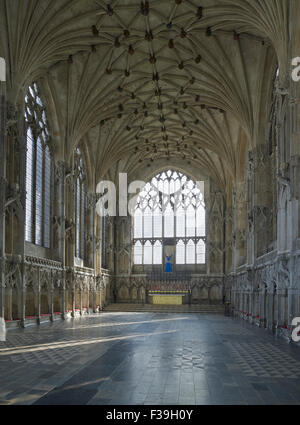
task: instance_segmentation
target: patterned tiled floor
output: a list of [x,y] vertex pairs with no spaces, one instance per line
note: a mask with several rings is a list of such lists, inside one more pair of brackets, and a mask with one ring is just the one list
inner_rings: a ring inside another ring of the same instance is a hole
[[236,359],[236,362],[247,376],[253,376],[282,378],[299,379],[300,375],[299,361],[295,360],[291,355],[283,353],[281,350],[269,343],[260,343],[254,344],[243,342],[245,343],[227,343],[233,354],[233,358]]
[[196,404],[300,404],[300,349],[272,336],[264,331],[241,321],[219,315],[210,314],[107,312],[100,315],[93,315],[20,330],[8,330],[6,343],[0,343],[0,404],[155,404],[187,405]]

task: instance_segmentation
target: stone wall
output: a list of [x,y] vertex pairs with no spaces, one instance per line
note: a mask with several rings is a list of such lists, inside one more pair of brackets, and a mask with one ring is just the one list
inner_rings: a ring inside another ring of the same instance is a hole
[[[165,281],[161,280],[149,280],[145,274],[139,274],[141,275],[121,276],[117,276],[115,291],[113,291],[112,298],[116,300],[119,303],[144,303],[148,302],[147,296],[149,288],[153,285],[161,290],[167,287],[171,288],[173,282],[168,280],[167,285]],[[224,290],[224,282],[223,277],[211,275],[191,275],[190,281],[176,281],[177,287],[181,286],[188,289],[190,292],[190,302],[194,304],[201,304],[205,305],[210,304],[223,304]]]
[[300,252],[290,256],[284,255],[278,255],[273,252],[260,259],[255,266],[242,269],[233,279],[231,297],[231,301],[234,307],[234,314],[256,325],[267,329],[279,335],[290,338],[292,331],[291,321],[296,317],[300,317]]
[[64,269],[61,263],[44,259],[26,256],[24,261],[18,256],[7,256],[5,263],[5,280],[4,293],[5,319],[9,325],[16,324],[23,326],[34,321],[38,323],[45,320],[53,320],[66,317],[99,312],[110,302],[110,277],[104,269],[97,276],[92,269]]

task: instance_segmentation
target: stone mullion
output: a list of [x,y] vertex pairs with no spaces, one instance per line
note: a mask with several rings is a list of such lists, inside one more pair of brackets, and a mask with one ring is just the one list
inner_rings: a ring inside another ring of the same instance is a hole
[[231,204],[229,207],[227,204],[226,211],[226,216],[225,221],[226,225],[225,234],[225,244],[226,248],[225,252],[226,258],[225,274],[229,274],[232,270],[233,263],[232,260],[232,221],[233,213]]
[[247,231],[248,236],[247,257],[247,265],[253,265],[254,261],[254,211],[253,206],[254,188],[254,184],[253,165],[254,167],[253,161],[253,157],[251,153],[249,153],[248,160],[248,192],[247,197],[248,195],[248,233]]
[[[257,210],[258,204],[258,194],[259,180],[257,174],[258,165],[257,164],[257,149],[255,149],[252,154],[253,154],[253,175],[252,198],[252,207],[253,221],[252,219],[253,225],[253,257],[257,259],[258,253],[258,239],[257,235],[259,227],[258,222],[259,222]],[[260,321],[261,319],[261,308],[260,306]],[[260,299],[261,297],[261,292],[260,294]]]
[[65,259],[65,266],[72,267],[74,266],[75,251],[76,237],[76,212],[75,195],[76,197],[75,190],[75,179],[71,174],[68,179],[68,183],[66,186],[66,191],[67,195],[65,199],[66,199],[66,218],[68,222],[66,226],[67,230],[65,252],[66,250]]
[[93,255],[94,267],[95,275],[99,274],[101,267],[101,263],[102,259],[101,258],[101,244],[102,238],[101,229],[100,225],[101,225],[100,221],[100,217],[96,214],[95,213],[94,220],[94,257]]
[[24,131],[24,120],[22,114],[17,114],[18,125],[17,134],[18,139],[17,140],[19,147],[19,152],[20,166],[18,172],[19,172],[20,190],[20,201],[21,207],[19,211],[19,228],[21,229],[18,236],[19,247],[20,253],[22,257],[21,272],[20,292],[19,307],[19,317],[21,321],[21,327],[25,327],[25,321],[26,283],[26,276],[25,253],[25,216],[26,194],[26,137]]
[[244,238],[244,234],[247,228],[246,218],[247,212],[247,207],[245,198],[245,194],[246,190],[244,182],[239,182],[241,183],[237,183],[233,193],[233,206],[235,204],[233,233],[234,237],[234,270],[243,265],[246,261],[246,248],[245,246],[246,242]]
[[66,168],[64,162],[58,162],[57,165],[58,177],[57,175],[58,190],[57,188],[58,193],[58,197],[56,202],[57,204],[56,206],[59,219],[58,238],[58,255],[62,263],[64,268],[65,264],[65,214],[66,210],[65,177],[65,170]]
[[255,256],[258,257],[270,251],[270,245],[272,241],[273,229],[272,222],[270,223],[271,212],[273,204],[272,200],[273,196],[272,197],[271,162],[271,158],[269,154],[267,142],[258,145],[255,150],[255,196],[253,208],[254,208],[255,230],[256,247],[255,252]]
[[[66,275],[65,271],[66,261],[66,231],[65,233],[66,225],[66,187],[65,183],[66,177],[66,164],[62,161],[58,161],[55,165],[55,174],[54,179],[55,183],[53,191],[56,191],[55,195],[53,199],[53,208],[55,208],[55,212],[57,217],[58,217],[57,228],[55,228],[55,232],[57,232],[57,254],[62,264],[62,279],[60,292],[61,300],[61,308],[62,318],[65,319],[66,307]],[[53,231],[52,236],[53,238]]]
[[94,193],[88,193],[87,198],[87,213],[88,218],[87,233],[87,239],[86,237],[87,243],[87,256],[88,266],[91,268],[95,268],[96,264],[95,260],[95,256],[94,254],[96,250],[95,243],[95,211],[96,199]]

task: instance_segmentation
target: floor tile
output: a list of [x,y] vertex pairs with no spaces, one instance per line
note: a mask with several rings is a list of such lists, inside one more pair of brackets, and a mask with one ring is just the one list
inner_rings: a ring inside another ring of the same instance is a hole
[[286,343],[249,324],[216,314],[187,314],[183,312],[111,312],[47,324],[38,328],[14,329],[7,331],[7,342],[0,342],[0,404],[81,405],[87,404],[94,405],[130,404],[135,405],[194,405],[238,404],[251,405],[300,404],[300,351],[298,347]]

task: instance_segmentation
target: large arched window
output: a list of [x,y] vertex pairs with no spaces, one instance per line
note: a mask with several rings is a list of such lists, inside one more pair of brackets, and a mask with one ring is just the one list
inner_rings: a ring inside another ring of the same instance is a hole
[[76,189],[75,197],[76,231],[76,237],[75,256],[83,260],[85,259],[85,231],[86,199],[85,182],[86,178],[84,162],[83,157],[81,151],[77,148],[75,151],[75,167]]
[[135,208],[134,219],[134,264],[139,265],[158,265],[163,263],[163,245],[173,243],[176,248],[175,263],[179,265],[188,264],[205,264],[205,219],[204,182],[198,184],[178,171],[169,170],[159,174],[146,184],[144,188],[139,194]]
[[49,143],[49,132],[45,107],[41,99],[36,82],[29,87],[25,100],[26,147],[27,148],[26,157],[26,206],[25,235],[26,241],[43,247],[50,248],[51,242],[51,228],[50,224],[51,220],[51,182],[52,168],[51,153]]

